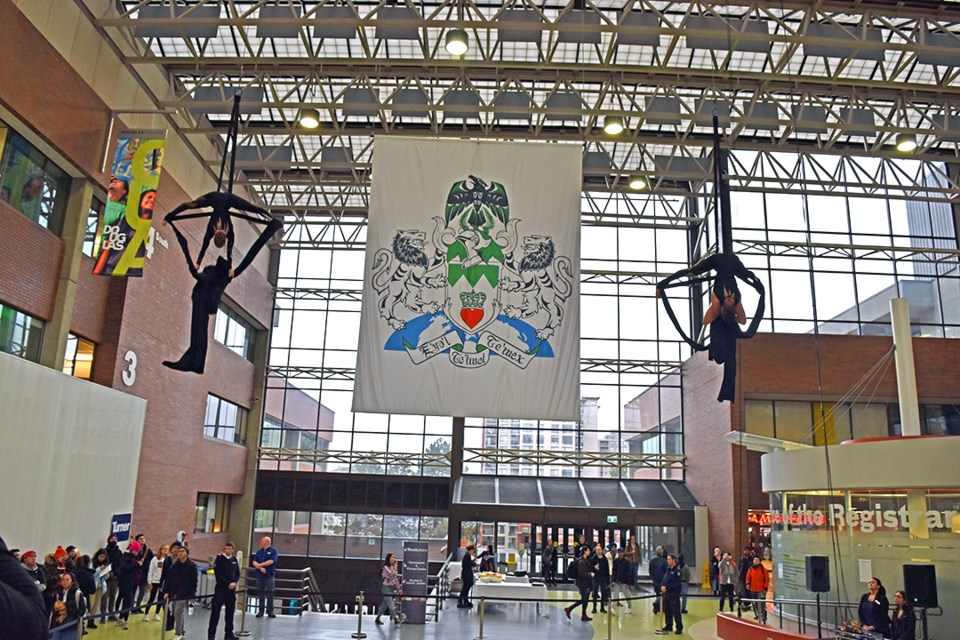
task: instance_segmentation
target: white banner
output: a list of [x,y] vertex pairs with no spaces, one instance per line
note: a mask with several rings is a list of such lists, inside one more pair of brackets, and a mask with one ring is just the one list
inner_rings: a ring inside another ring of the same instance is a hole
[[579,274],[581,147],[572,145],[445,141],[380,136],[375,143],[354,411],[366,412],[579,421]]

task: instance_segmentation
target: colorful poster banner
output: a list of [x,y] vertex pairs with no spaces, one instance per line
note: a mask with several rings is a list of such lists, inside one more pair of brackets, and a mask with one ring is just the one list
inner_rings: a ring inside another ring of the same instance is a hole
[[100,251],[93,273],[100,275],[127,276],[138,277],[142,275],[145,257],[151,256],[155,232],[152,226],[152,217],[160,176],[166,132],[162,130],[129,130],[120,133],[99,236]]
[[580,416],[579,302],[581,150],[579,145],[498,143],[378,137],[374,153],[357,374],[352,410],[362,412],[576,421]]

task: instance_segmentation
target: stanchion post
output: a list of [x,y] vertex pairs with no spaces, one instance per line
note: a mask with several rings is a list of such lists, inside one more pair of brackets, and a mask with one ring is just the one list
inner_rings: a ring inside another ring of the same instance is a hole
[[364,603],[364,591],[360,591],[358,596],[356,597],[356,601],[358,604],[358,623],[357,632],[351,635],[352,638],[359,639],[367,638],[367,634],[362,632],[362,619]]
[[[165,640],[166,631],[168,616],[169,615],[168,608],[168,603],[165,599],[163,602],[163,612],[161,628],[161,640]],[[160,597],[160,594],[157,596]]]
[[83,635],[84,623],[83,616],[79,616],[77,623],[77,632],[76,636],[77,640],[81,640]]
[[[613,606],[613,599],[611,598],[607,608],[607,640],[612,640],[612,636]],[[617,602],[619,603],[619,599]]]
[[485,596],[480,596],[479,623],[479,635],[473,639],[476,640],[485,640],[483,633],[484,618],[485,600]]

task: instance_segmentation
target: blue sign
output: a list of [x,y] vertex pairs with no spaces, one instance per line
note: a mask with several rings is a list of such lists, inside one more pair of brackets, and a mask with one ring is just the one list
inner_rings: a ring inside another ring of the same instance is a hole
[[112,535],[116,536],[118,543],[129,540],[130,536],[130,530],[132,515],[130,512],[125,514],[115,514],[112,518],[110,531]]

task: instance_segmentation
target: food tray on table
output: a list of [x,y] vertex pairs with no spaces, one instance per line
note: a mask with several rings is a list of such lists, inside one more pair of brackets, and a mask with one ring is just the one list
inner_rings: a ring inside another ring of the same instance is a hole
[[478,582],[491,583],[502,583],[505,579],[505,575],[493,572],[482,572],[477,574],[476,579]]

